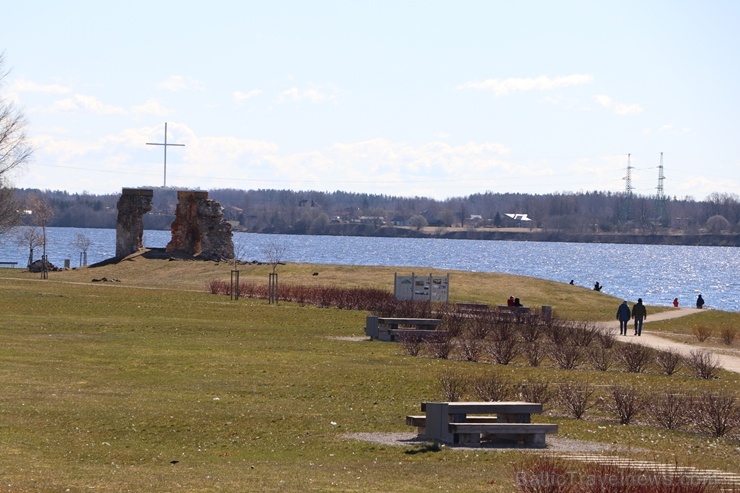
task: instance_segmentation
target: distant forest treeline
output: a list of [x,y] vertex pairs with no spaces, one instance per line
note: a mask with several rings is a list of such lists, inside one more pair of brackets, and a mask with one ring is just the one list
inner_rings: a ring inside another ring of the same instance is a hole
[[[740,197],[734,194],[713,194],[701,202],[692,199],[662,198],[605,192],[559,193],[539,195],[512,193],[479,193],[464,197],[441,200],[419,197],[397,197],[385,195],[343,192],[217,189],[209,191],[209,197],[219,202],[223,208],[225,220],[231,221],[236,230],[267,233],[316,234],[352,234],[347,225],[363,225],[364,231],[394,226],[417,232],[434,230],[439,235],[447,228],[495,228],[520,227],[532,231],[580,235],[607,234],[629,234],[740,235]],[[90,228],[116,228],[118,194],[99,195],[25,189],[15,189],[16,200],[21,204],[27,204],[32,196],[40,196],[53,208],[54,214],[47,226]],[[170,229],[177,201],[177,189],[154,189],[153,210],[144,217],[145,229]]]

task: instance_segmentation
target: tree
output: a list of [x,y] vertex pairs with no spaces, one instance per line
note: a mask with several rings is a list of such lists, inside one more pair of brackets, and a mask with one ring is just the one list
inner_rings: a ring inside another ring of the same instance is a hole
[[91,239],[87,236],[82,233],[78,234],[73,242],[73,246],[77,249],[80,250],[82,259],[81,261],[81,265],[87,266],[87,252],[90,247],[92,243]]
[[[4,99],[0,91],[0,233],[6,232],[10,228],[18,224],[19,220],[13,192],[9,185],[9,178],[10,172],[26,163],[31,158],[32,148],[28,142],[25,132],[26,122],[22,112],[11,102]],[[0,90],[8,71],[4,70],[5,57],[4,53],[0,53]]]
[[16,236],[16,245],[29,248],[29,255],[27,267],[30,267],[34,260],[34,250],[42,245],[42,236],[40,231],[35,227],[23,227]]
[[419,214],[420,215],[415,215],[410,218],[409,220],[409,224],[417,230],[417,231],[422,229],[428,225],[428,223],[425,217],[424,216]]
[[715,234],[719,234],[725,231],[730,229],[730,223],[726,218],[721,215],[714,215],[706,220],[706,227],[709,232]]
[[43,272],[46,273],[48,269],[48,262],[46,258],[47,233],[46,230],[48,224],[52,219],[54,215],[54,209],[43,197],[36,195],[29,198],[29,208],[31,212],[32,222],[35,226],[40,226],[42,231],[41,236],[41,245],[43,250],[42,259],[42,264]]

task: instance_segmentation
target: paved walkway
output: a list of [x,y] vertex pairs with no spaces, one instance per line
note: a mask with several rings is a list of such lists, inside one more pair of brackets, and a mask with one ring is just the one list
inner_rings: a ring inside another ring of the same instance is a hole
[[[694,346],[689,344],[674,341],[660,336],[655,333],[650,332],[649,327],[650,322],[678,318],[699,312],[700,310],[693,308],[681,308],[677,310],[671,310],[648,316],[643,326],[642,335],[638,337],[633,335],[634,331],[633,321],[630,322],[627,336],[617,336],[620,341],[640,344],[658,349],[667,350],[672,349],[684,356],[689,356],[690,352],[697,349],[712,352],[725,370],[740,373],[740,357],[731,355],[721,354],[711,348]],[[619,330],[619,322],[616,320],[608,322],[601,322],[600,325],[605,328],[614,329],[617,334]]]

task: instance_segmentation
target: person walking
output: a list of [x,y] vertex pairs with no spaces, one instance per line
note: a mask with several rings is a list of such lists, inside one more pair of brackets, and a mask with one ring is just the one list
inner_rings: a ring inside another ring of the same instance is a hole
[[629,307],[627,301],[623,301],[621,305],[620,304],[616,313],[616,317],[619,321],[620,327],[620,335],[627,336],[627,330],[629,321],[631,317],[631,312]]
[[637,304],[633,305],[632,312],[632,317],[634,321],[635,336],[641,336],[641,333],[644,319],[648,318],[647,317],[647,312],[646,308],[643,304],[641,298],[638,298]]
[[696,303],[696,308],[701,309],[702,309],[705,302],[701,294],[699,294]]
[[673,306],[677,308],[679,306],[679,302],[678,298],[674,298],[673,302]]

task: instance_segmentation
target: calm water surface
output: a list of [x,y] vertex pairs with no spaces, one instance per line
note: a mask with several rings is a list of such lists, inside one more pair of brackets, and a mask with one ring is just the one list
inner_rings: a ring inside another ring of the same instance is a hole
[[[398,266],[400,274],[436,274],[451,270],[507,273],[542,278],[565,283],[572,279],[576,285],[590,287],[598,280],[604,287],[603,292],[632,301],[641,296],[648,305],[669,305],[676,296],[683,306],[693,306],[699,292],[706,299],[707,307],[740,312],[740,249],[729,247],[591,244],[431,239],[274,235],[234,233],[235,246],[244,260],[265,260],[264,249],[271,244],[277,244],[285,248],[284,261],[329,264]],[[47,251],[50,261],[57,266],[64,266],[64,259],[70,259],[72,267],[80,265],[80,252],[71,245],[78,234],[83,234],[93,241],[87,255],[89,265],[115,255],[115,229],[49,228]],[[12,237],[5,235],[0,244],[0,261],[16,261],[25,267],[28,255],[27,249],[16,245]],[[145,231],[144,244],[148,247],[164,247],[170,238],[170,231]],[[451,290],[454,294],[454,276],[451,277]],[[522,298],[526,304],[526,295],[511,293]]]

